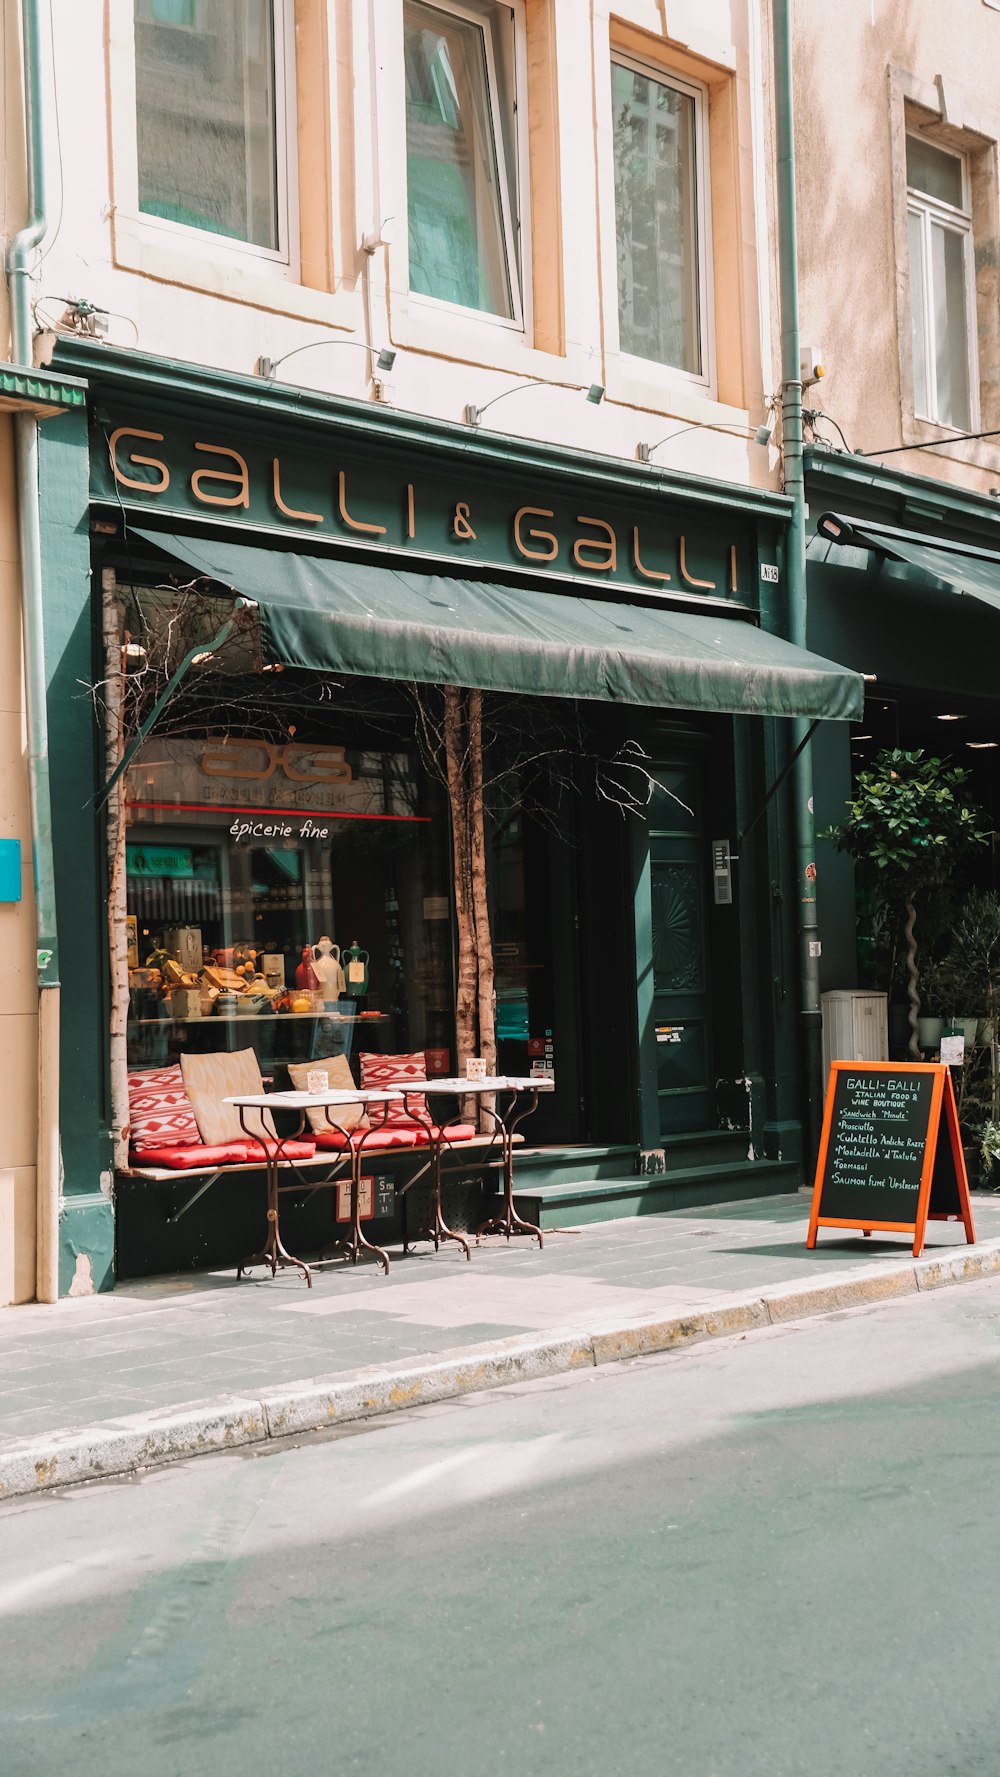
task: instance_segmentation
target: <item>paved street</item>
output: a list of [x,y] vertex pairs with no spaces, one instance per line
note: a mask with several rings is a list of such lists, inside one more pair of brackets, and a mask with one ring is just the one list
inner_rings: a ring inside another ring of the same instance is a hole
[[996,1770],[1000,1725],[995,1679],[1000,1617],[994,1499],[1000,1463],[1000,1286],[988,1282],[434,1407],[253,1453],[227,1455],[0,1507],[0,1740],[4,1777],[277,1774],[338,1770],[418,1777],[447,1772],[581,1773],[581,1777],[967,1777]]
[[[405,1261],[395,1250],[388,1278],[371,1265],[326,1267],[308,1291],[297,1273],[260,1274],[238,1283],[233,1272],[166,1278],[124,1285],[111,1294],[5,1311],[0,1320],[0,1447],[61,1430],[347,1372],[365,1365],[392,1366],[416,1357],[470,1348],[484,1341],[613,1317],[619,1320],[712,1308],[736,1294],[761,1292],[795,1282],[826,1283],[909,1258],[911,1242],[898,1234],[864,1240],[855,1232],[824,1231],[814,1252],[804,1248],[810,1194],[802,1193],[602,1224],[548,1235],[542,1252],[530,1241],[489,1241],[466,1262],[459,1250],[422,1248]],[[960,1225],[932,1224],[924,1257],[967,1250]],[[976,1229],[981,1242],[1000,1236],[1000,1199],[985,1194],[975,1198]]]

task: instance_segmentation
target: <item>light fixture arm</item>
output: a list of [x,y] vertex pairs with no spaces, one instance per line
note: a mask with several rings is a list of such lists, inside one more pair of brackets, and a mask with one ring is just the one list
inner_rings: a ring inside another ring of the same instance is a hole
[[665,443],[698,428],[698,423],[692,423],[673,432],[652,445],[641,443],[637,446],[637,454],[640,461],[649,462],[653,452],[657,450]]
[[551,385],[534,378],[523,381],[501,392],[486,403],[481,407],[471,403],[466,405],[466,418],[468,423],[477,426],[483,414],[491,407],[508,396],[528,388],[546,388]]
[[391,369],[395,359],[395,351],[389,348],[376,349],[365,342],[346,339],[323,337],[303,344],[288,351],[276,360],[261,355],[257,362],[257,373],[269,380],[273,378],[278,368],[289,359],[307,350],[322,346],[346,346],[361,350],[375,356],[376,364],[379,369]]
[[[531,388],[549,389],[566,385],[555,385],[536,379],[526,379],[499,393],[481,407],[473,403],[467,403],[464,412],[465,422],[472,427],[477,427],[484,413],[499,401],[517,392]],[[600,404],[604,397],[605,391],[604,384],[591,384],[586,389],[586,399],[593,404]],[[575,392],[584,392],[581,385]]]
[[693,430],[705,429],[753,439],[763,446],[770,442],[772,427],[766,424],[756,427],[739,427],[701,422],[693,422],[667,435],[656,443],[650,445],[640,441],[636,448],[636,455],[640,462],[649,463],[652,454],[664,444]]

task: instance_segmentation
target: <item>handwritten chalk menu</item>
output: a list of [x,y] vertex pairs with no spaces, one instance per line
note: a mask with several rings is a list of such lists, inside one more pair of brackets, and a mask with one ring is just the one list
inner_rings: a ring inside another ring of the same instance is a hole
[[890,1220],[915,1222],[927,1143],[934,1084],[932,1076],[891,1073],[865,1073],[853,1068],[834,1075],[833,1102],[823,1203],[825,1215],[856,1219],[870,1213],[877,1202],[880,1214]]
[[940,1064],[855,1063],[839,1061],[832,1064],[825,1109],[807,1246],[814,1247],[820,1226],[906,1232],[914,1234],[914,1254],[921,1252],[926,1220],[962,1220],[970,1244],[975,1238],[953,1088],[949,1068]]

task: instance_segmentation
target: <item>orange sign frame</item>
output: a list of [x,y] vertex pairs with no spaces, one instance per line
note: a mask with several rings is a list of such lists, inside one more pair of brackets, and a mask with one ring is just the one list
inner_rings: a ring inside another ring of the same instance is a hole
[[[913,1257],[922,1253],[927,1220],[963,1221],[968,1244],[976,1243],[964,1154],[962,1148],[955,1095],[949,1067],[941,1063],[855,1062],[833,1061],[828,1084],[806,1245],[810,1250],[816,1246],[818,1227],[859,1228],[867,1238],[874,1230],[913,1234]],[[822,1201],[838,1074],[847,1071],[903,1075],[928,1074],[933,1076],[932,1094],[920,1181],[916,1220],[912,1222],[884,1221],[877,1217],[859,1218],[827,1217],[822,1214]],[[933,1178],[943,1112],[954,1165],[960,1212],[936,1213],[931,1206]]]

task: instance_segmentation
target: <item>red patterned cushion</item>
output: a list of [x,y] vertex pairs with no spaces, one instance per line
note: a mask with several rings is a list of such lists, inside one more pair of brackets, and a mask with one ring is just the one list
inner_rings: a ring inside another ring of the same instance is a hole
[[[360,1083],[363,1088],[383,1089],[402,1083],[426,1083],[427,1078],[424,1052],[406,1054],[386,1055],[362,1052],[360,1056]],[[384,1104],[375,1104],[370,1107],[369,1115],[373,1126],[379,1126],[382,1121],[389,1127],[405,1124],[411,1127],[427,1114],[426,1096],[411,1092],[406,1102],[401,1098],[393,1099]]]
[[[315,1156],[316,1144],[312,1137],[303,1139],[289,1139],[280,1144],[279,1159],[291,1161],[309,1159]],[[263,1163],[264,1153],[262,1144],[252,1139],[242,1144],[246,1160],[255,1164]],[[273,1156],[279,1145],[277,1141],[265,1139],[268,1156]]]
[[473,1139],[477,1133],[476,1126],[468,1124],[458,1123],[444,1126],[440,1133],[444,1135],[445,1144]]
[[[362,1132],[351,1136],[350,1146],[362,1145],[362,1154],[378,1150],[410,1148],[420,1144],[421,1139],[426,1140],[416,1126],[397,1126],[370,1133]],[[325,1150],[337,1150],[346,1149],[348,1142],[344,1135],[332,1129],[317,1132],[315,1139],[317,1148]],[[360,1144],[361,1133],[365,1135],[364,1143]]]
[[201,1141],[192,1108],[184,1087],[180,1066],[175,1065],[128,1075],[130,1135],[131,1148],[139,1155],[145,1149],[196,1145]]
[[169,1144],[163,1147],[147,1147],[140,1153],[131,1152],[130,1163],[139,1167],[154,1167],[178,1170],[229,1165],[237,1166],[245,1162],[245,1143],[234,1143],[211,1146],[197,1142],[191,1145]]

